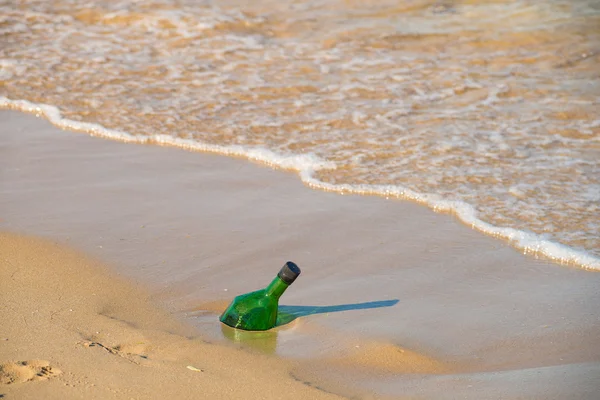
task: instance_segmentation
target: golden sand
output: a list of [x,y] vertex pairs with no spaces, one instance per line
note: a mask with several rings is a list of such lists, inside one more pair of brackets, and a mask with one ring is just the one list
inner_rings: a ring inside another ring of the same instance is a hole
[[144,290],[107,273],[104,266],[80,254],[44,240],[0,233],[0,278],[2,311],[0,315],[0,393],[12,398],[68,399],[72,398],[101,399],[139,398],[148,399],[198,399],[265,398],[280,399],[284,392],[287,399],[333,399],[337,396],[306,385],[290,376],[291,364],[283,360],[209,344],[193,336],[191,331],[152,304]]

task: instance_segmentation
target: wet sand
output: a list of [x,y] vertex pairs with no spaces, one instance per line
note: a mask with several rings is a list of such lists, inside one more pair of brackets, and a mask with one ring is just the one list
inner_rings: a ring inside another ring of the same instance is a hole
[[[595,378],[600,374],[600,274],[562,266],[524,256],[501,241],[480,234],[457,222],[452,216],[435,213],[416,204],[373,197],[345,196],[306,189],[292,173],[272,170],[246,161],[155,146],[127,145],[56,129],[44,120],[12,111],[0,111],[0,230],[48,238],[109,264],[113,274],[146,285],[152,298],[185,326],[216,345],[211,357],[241,345],[240,357],[257,357],[267,363],[292,363],[294,379],[305,382],[301,390],[316,386],[343,395],[436,398],[590,398],[600,387]],[[299,318],[269,334],[249,337],[222,330],[215,316],[234,295],[264,286],[287,259],[297,262],[304,272],[282,299],[282,304]],[[0,363],[40,358],[64,373],[40,383],[0,386],[0,394],[21,390],[25,393],[64,393],[54,391],[67,370],[80,377],[84,370],[64,365],[57,355],[33,351],[40,338],[18,335],[23,342],[8,353],[0,342]],[[53,292],[38,281],[24,281],[17,294],[35,303]],[[67,346],[56,337],[46,344],[67,357],[83,347]],[[129,361],[132,376],[150,386],[157,382]],[[72,268],[73,280],[83,282],[86,276]],[[8,316],[31,312],[12,308]],[[106,345],[109,350],[120,344],[117,340]],[[123,391],[114,398],[127,398]]]

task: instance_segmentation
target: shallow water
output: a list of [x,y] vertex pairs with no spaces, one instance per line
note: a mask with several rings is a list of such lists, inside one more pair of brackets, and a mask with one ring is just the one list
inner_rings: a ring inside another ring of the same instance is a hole
[[[299,170],[306,184],[326,189],[411,198],[442,211],[453,212],[465,222],[482,231],[508,239],[525,251],[590,268],[600,268],[600,5],[595,1],[337,1],[333,0],[281,2],[263,0],[242,6],[232,1],[59,1],[0,2],[0,70],[2,106],[27,109],[32,107],[15,99],[57,106],[66,120],[95,123],[139,138],[255,158],[276,165]],[[94,131],[86,125],[69,126]]]

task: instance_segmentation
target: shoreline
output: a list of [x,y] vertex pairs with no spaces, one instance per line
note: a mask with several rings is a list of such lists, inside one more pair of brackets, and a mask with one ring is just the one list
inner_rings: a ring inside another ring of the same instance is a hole
[[538,258],[543,258],[564,266],[573,266],[592,271],[600,271],[600,259],[584,250],[576,249],[557,242],[547,240],[536,234],[507,227],[496,226],[479,219],[474,207],[466,203],[441,199],[436,194],[418,193],[398,185],[335,185],[320,181],[313,175],[320,170],[336,168],[334,163],[322,160],[312,155],[305,155],[290,157],[280,156],[266,149],[246,149],[240,146],[218,146],[162,135],[136,136],[120,131],[108,129],[98,124],[74,121],[62,118],[60,110],[52,105],[32,103],[26,100],[13,100],[0,96],[0,110],[5,109],[28,113],[43,117],[58,128],[85,133],[96,137],[134,144],[155,144],[197,152],[233,157],[260,163],[272,168],[295,172],[303,184],[312,189],[340,194],[367,195],[394,199],[402,201],[411,201],[439,213],[445,213],[457,218],[460,222],[474,230],[493,238],[502,240],[525,254]]
[[[304,314],[260,344],[286,362],[308,363],[312,366],[297,373],[298,379],[323,388],[333,386],[391,397],[481,398],[482,394],[471,387],[512,397],[581,398],[598,387],[591,378],[600,366],[599,274],[524,256],[506,244],[469,229],[448,215],[435,213],[419,205],[376,198],[313,191],[289,175],[243,161],[155,146],[126,145],[57,129],[44,120],[13,111],[0,111],[0,116],[5,122],[0,132],[0,166],[4,174],[0,186],[0,230],[49,238],[112,265],[113,273],[149,286],[150,295],[182,322],[192,326],[206,341],[229,344],[213,314],[235,295],[265,285],[286,259],[297,261],[304,273],[282,299],[283,307],[323,308],[322,312]],[[555,376],[565,373],[569,382],[558,382]]]

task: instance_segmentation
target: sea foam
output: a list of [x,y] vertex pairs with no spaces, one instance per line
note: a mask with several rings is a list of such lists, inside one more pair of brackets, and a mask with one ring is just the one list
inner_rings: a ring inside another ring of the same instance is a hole
[[497,238],[503,239],[526,254],[545,257],[563,265],[571,265],[590,270],[600,270],[600,259],[583,250],[575,249],[559,243],[547,240],[536,234],[512,228],[495,226],[479,219],[474,207],[462,201],[449,201],[436,194],[428,193],[419,193],[399,185],[341,184],[333,184],[321,181],[315,177],[315,171],[338,168],[336,163],[322,159],[313,154],[282,155],[265,148],[238,146],[225,146],[203,143],[196,140],[184,139],[162,134],[146,135],[133,135],[122,131],[106,128],[98,124],[70,120],[62,117],[59,109],[55,106],[34,103],[24,100],[14,100],[0,96],[0,108],[12,109],[34,114],[48,119],[52,124],[63,129],[82,132],[95,136],[129,143],[148,144],[155,144],[180,148],[192,151],[206,152],[239,157],[262,163],[271,167],[296,171],[304,184],[312,188],[344,194],[373,195],[409,200],[425,205],[435,211],[453,214],[461,221],[474,229]]

